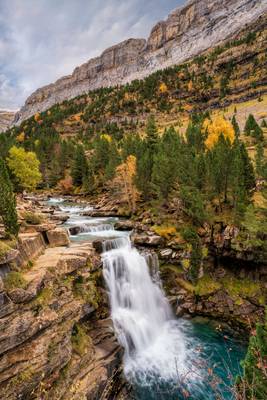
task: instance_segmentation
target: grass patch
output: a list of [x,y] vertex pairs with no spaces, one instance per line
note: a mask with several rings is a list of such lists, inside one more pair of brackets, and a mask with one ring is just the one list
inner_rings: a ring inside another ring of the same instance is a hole
[[24,278],[22,274],[19,272],[11,271],[13,272],[8,273],[4,279],[4,285],[7,290],[11,290],[16,288],[20,288],[24,289],[27,287],[28,283]]
[[9,252],[11,249],[11,247],[5,243],[1,241],[0,242],[0,258],[2,258],[6,256]]
[[261,292],[262,288],[259,282],[254,282],[249,279],[238,279],[234,277],[228,277],[222,279],[222,283],[226,291],[228,292],[230,296],[237,297],[243,297],[241,298],[261,296]]
[[193,285],[189,282],[185,280],[184,279],[179,277],[178,279],[178,276],[175,280],[179,286],[180,286],[187,291],[191,293],[194,293],[195,289]]
[[178,275],[183,274],[184,270],[183,270],[182,266],[178,265],[166,264],[162,264],[164,265],[161,265],[160,269],[165,272],[167,270],[171,271]]
[[209,275],[204,275],[203,277],[199,279],[194,289],[195,290],[195,294],[199,296],[204,296],[213,294],[221,288],[221,284],[212,279]]
[[51,300],[53,297],[53,290],[50,288],[43,288],[37,297],[34,301],[34,305],[39,307],[42,308],[43,308],[48,305]]
[[31,212],[24,212],[22,215],[27,224],[33,225],[37,225],[41,223],[42,223],[43,219],[41,215]]
[[175,226],[168,225],[164,225],[158,226],[156,225],[152,228],[155,233],[162,237],[166,239],[170,239],[176,236],[177,236],[178,233],[175,227]]

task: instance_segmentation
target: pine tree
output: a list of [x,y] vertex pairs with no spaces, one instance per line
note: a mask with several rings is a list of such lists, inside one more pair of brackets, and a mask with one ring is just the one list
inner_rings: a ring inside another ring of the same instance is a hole
[[250,114],[247,119],[244,130],[246,135],[249,136],[250,136],[258,140],[263,140],[263,132],[259,125],[257,123],[253,115],[251,114]]
[[78,187],[82,186],[83,182],[84,175],[87,173],[87,162],[83,146],[79,144],[76,148],[71,172],[71,176],[73,180],[73,184]]
[[160,197],[167,200],[170,193],[175,183],[177,176],[177,154],[179,154],[180,142],[179,137],[174,128],[169,128],[171,129],[166,130],[163,136],[161,141],[159,142],[157,151],[154,157],[153,169],[152,174],[152,182],[156,190]]
[[235,116],[235,114],[232,118],[232,122],[231,120],[234,129],[236,138],[239,138],[240,134],[240,128]]
[[0,210],[0,214],[3,220],[4,225],[5,229],[7,235],[13,235],[17,236],[19,229],[17,220],[16,203],[16,199],[14,194],[13,189],[4,160],[0,157],[0,185],[1,191]]
[[265,157],[264,156],[264,148],[262,143],[259,143],[256,148],[256,154],[255,158],[256,170],[257,176],[260,178],[267,179],[267,161]]
[[240,142],[240,150],[243,164],[243,168],[245,181],[245,187],[247,191],[249,191],[255,187],[255,177],[253,165],[249,157],[245,144],[242,142]]

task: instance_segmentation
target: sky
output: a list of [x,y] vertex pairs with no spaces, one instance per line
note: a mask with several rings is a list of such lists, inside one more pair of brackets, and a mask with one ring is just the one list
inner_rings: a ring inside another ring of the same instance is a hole
[[147,38],[154,24],[160,20],[165,19],[170,11],[184,3],[184,0],[0,0],[0,109],[17,110],[33,91],[42,86],[53,82],[57,79],[72,72],[75,67],[100,54],[105,49],[130,37],[139,38]]

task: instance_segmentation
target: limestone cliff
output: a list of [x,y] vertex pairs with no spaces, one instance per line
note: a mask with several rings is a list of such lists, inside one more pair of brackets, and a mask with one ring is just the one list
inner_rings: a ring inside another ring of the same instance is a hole
[[14,118],[15,114],[15,112],[11,111],[0,110],[0,133],[5,131],[12,122]]
[[227,39],[264,14],[267,10],[267,0],[190,0],[185,6],[176,9],[169,15],[167,19],[156,24],[147,40],[143,39],[129,39],[104,51],[101,56],[90,60],[86,63],[75,69],[71,75],[63,77],[54,83],[39,89],[30,96],[15,118],[15,123],[19,123],[37,112],[46,110],[54,104],[69,99],[93,89],[121,84],[137,79],[141,79],[155,71],[182,62]]

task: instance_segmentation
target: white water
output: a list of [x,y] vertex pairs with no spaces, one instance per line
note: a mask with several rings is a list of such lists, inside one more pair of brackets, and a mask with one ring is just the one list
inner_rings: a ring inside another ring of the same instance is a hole
[[149,268],[145,258],[131,245],[129,237],[105,241],[104,246],[104,251],[102,255],[104,270],[104,276],[108,287],[111,307],[111,315],[119,342],[125,348],[124,369],[127,379],[141,379],[148,382],[150,377],[158,376],[161,380],[177,380],[178,374],[185,372],[185,362],[186,354],[184,337],[179,328],[178,322],[174,319],[169,305],[158,282],[158,277],[153,280],[149,272]]

